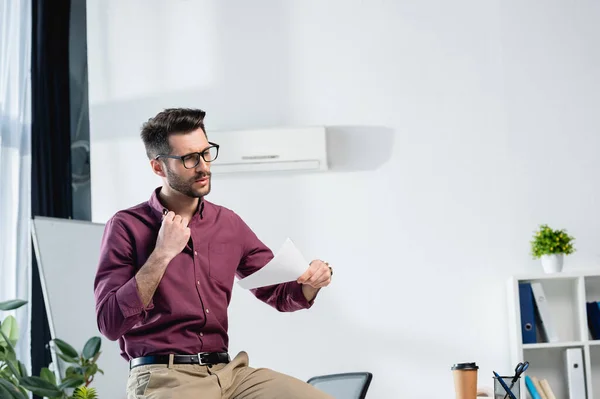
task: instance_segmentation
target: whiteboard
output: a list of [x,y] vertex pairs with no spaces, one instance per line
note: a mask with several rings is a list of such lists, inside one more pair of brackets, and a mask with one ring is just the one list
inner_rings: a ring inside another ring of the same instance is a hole
[[[129,363],[121,356],[118,342],[109,340],[100,334],[97,326],[93,285],[97,268],[101,241],[104,230],[104,224],[66,219],[39,217],[34,217],[31,228],[35,254],[39,269],[43,293],[46,305],[50,331],[52,338],[59,338],[72,345],[76,350],[81,351],[86,341],[94,335],[102,338],[101,353],[97,363],[105,374],[97,373],[91,386],[96,388],[100,398],[111,398],[117,399],[126,398],[126,386],[129,370]],[[58,367],[58,373],[65,375],[55,354],[52,353],[53,361]]]

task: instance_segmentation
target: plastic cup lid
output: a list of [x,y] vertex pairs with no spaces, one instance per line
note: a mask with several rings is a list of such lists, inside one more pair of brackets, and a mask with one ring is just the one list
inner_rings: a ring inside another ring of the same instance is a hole
[[451,369],[454,370],[478,370],[479,367],[477,366],[475,362],[471,362],[469,363],[458,363],[453,365]]

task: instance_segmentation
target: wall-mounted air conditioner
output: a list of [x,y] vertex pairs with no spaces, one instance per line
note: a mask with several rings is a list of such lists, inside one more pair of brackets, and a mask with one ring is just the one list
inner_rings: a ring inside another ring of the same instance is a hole
[[277,128],[207,132],[210,141],[220,145],[218,158],[211,164],[211,172],[217,173],[255,172],[272,171],[322,171],[328,169],[325,127],[284,127]]

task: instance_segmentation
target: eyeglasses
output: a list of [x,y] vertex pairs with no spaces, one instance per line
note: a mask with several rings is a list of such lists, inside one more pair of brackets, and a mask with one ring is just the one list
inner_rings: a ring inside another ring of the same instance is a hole
[[190,169],[195,168],[199,164],[201,156],[205,162],[209,163],[213,161],[217,158],[219,150],[219,145],[215,143],[209,142],[210,146],[205,149],[204,151],[191,153],[181,156],[177,156],[160,154],[155,157],[155,159],[164,158],[168,158],[177,159],[181,160],[185,168]]

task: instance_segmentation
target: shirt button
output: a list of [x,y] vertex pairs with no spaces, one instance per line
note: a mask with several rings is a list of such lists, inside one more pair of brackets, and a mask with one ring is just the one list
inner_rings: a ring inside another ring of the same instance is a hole
[[209,309],[206,309],[206,313],[209,313]]
[[194,255],[198,256],[197,255],[197,251],[194,251]]
[[202,332],[198,335],[203,336],[203,333]]
[[200,285],[200,281],[197,281],[197,285]]

